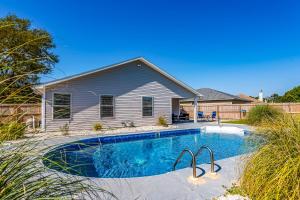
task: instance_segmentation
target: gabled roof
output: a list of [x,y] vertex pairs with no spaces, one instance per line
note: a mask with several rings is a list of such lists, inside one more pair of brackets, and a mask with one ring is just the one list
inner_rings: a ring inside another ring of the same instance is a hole
[[240,98],[248,100],[252,102],[254,102],[259,103],[260,101],[259,100],[249,96],[245,94],[242,94],[242,93],[238,95]]
[[184,88],[194,94],[198,96],[203,96],[200,93],[192,88],[169,74],[150,62],[145,59],[146,58],[141,57],[137,57],[129,60],[124,61],[114,64],[102,67],[92,70],[78,74],[77,74],[60,79],[59,79],[41,84],[34,87],[34,89],[43,92],[43,88],[53,85],[61,83],[67,81],[85,76],[104,71],[118,67],[122,65],[137,61],[140,61],[144,63],[151,68],[167,78]]
[[[209,88],[201,88],[196,90],[203,95],[201,99],[198,101],[214,101],[231,100],[238,100],[247,102],[251,102],[249,100],[241,98],[237,96],[233,95],[223,92]],[[183,102],[186,101],[193,101],[193,99],[189,99],[191,98],[182,100]]]

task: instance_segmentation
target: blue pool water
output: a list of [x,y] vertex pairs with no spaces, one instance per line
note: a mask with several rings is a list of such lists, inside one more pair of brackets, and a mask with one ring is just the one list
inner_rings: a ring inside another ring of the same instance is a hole
[[[180,153],[184,148],[188,148],[195,152],[200,146],[205,145],[209,146],[213,151],[217,160],[234,156],[248,152],[245,141],[245,136],[240,136],[232,134],[203,133],[198,129],[190,129],[186,130],[166,131],[158,133],[150,133],[121,136],[102,137],[83,140],[63,145],[54,149],[46,154],[44,164],[50,168],[67,173],[71,174],[91,177],[114,178],[137,177],[156,175],[172,171],[172,166]],[[190,155],[186,154],[176,168],[179,169],[189,167],[191,159]],[[209,155],[206,151],[197,158],[197,164],[205,163],[209,162]]]

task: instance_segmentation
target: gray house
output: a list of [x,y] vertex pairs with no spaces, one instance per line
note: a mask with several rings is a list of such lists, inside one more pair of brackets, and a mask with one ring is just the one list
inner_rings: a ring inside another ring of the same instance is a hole
[[193,98],[195,102],[194,114],[197,115],[197,103],[198,98],[201,94],[185,84],[178,80],[143,58],[140,57],[97,69],[39,85],[34,88],[42,94],[42,128],[47,131],[56,131],[63,125],[68,124],[70,130],[92,130],[94,123],[100,123],[105,127],[121,127],[123,122],[128,121],[132,121],[135,126],[152,125],[157,124],[157,121],[160,116],[164,116],[168,123],[172,124],[172,113],[179,115],[180,110],[179,99],[189,98]]

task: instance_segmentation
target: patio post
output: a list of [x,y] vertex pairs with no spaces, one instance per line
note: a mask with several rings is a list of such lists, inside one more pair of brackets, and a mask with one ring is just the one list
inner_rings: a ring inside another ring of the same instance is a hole
[[198,119],[198,101],[199,97],[197,96],[195,96],[194,99],[194,123],[197,123]]

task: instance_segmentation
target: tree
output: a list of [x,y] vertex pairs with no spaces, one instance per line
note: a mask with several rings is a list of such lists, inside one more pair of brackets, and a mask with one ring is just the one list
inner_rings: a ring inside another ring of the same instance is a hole
[[275,103],[279,103],[283,100],[281,100],[281,96],[279,94],[275,93],[273,94],[269,97],[267,99],[268,102]]
[[300,102],[300,86],[296,86],[298,87],[295,87],[292,89],[288,91],[281,97],[283,103],[284,102]]
[[10,15],[0,19],[0,94],[0,103],[23,103],[32,101],[36,102],[38,98],[31,98],[35,96],[31,87],[33,85],[39,83],[40,75],[50,73],[54,66],[58,61],[58,56],[53,53],[52,50],[55,46],[52,38],[50,34],[44,30],[31,27],[31,22],[26,19],[21,19],[14,15]]

